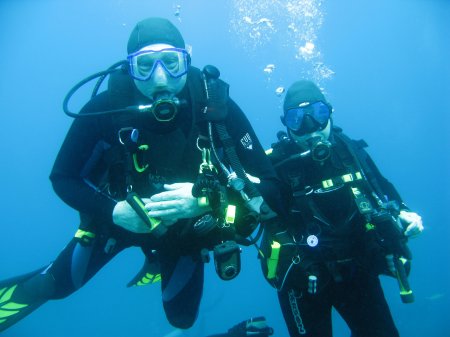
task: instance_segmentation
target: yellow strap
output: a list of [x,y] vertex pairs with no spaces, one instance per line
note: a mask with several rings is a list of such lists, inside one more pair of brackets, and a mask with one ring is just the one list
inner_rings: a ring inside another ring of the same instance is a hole
[[79,229],[78,229],[74,237],[82,239],[91,238],[91,239],[95,238],[96,235],[94,233],[86,231]]
[[322,184],[323,188],[329,188],[333,186],[334,185],[332,179],[329,179],[322,181]]
[[359,172],[345,174],[341,176],[334,178],[329,179],[322,181],[322,187],[326,189],[334,186],[334,181],[337,180],[341,180],[337,183],[343,182],[344,183],[348,183],[357,180],[361,180],[362,176],[360,172],[358,171]]

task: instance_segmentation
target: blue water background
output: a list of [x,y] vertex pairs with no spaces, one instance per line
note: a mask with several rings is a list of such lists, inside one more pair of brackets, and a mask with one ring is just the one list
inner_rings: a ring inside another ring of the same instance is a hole
[[[30,271],[52,261],[77,230],[77,214],[55,196],[48,178],[54,159],[72,120],[62,113],[62,102],[67,91],[82,78],[107,67],[126,56],[126,40],[135,23],[148,16],[164,16],[175,22],[192,48],[192,63],[199,67],[212,63],[220,68],[223,78],[231,84],[231,94],[247,114],[265,147],[269,147],[281,125],[279,119],[283,97],[275,95],[275,89],[289,84],[306,75],[318,80],[335,109],[334,121],[355,138],[364,138],[370,145],[369,151],[386,177],[394,183],[409,206],[423,216],[426,230],[421,237],[411,242],[414,258],[410,281],[416,296],[415,304],[401,304],[395,279],[383,279],[385,293],[402,337],[450,336],[449,308],[450,262],[449,138],[450,90],[450,2],[445,0],[391,0],[289,1],[317,6],[323,21],[312,25],[315,47],[312,61],[295,58],[297,39],[287,29],[290,20],[302,20],[298,17],[290,18],[272,6],[284,6],[288,1],[262,1],[200,0],[171,1],[13,0],[0,3],[0,151],[1,155],[0,180],[1,191],[0,280]],[[75,337],[164,336],[173,331],[163,315],[159,285],[129,289],[124,287],[141,266],[143,259],[138,249],[129,249],[116,258],[82,289],[68,298],[47,304],[2,335],[6,337],[55,336]],[[224,331],[237,322],[256,315],[265,315],[278,336],[287,336],[274,290],[264,282],[253,247],[243,252],[243,267],[240,277],[230,282],[219,281],[212,264],[206,266],[205,290],[200,314],[195,327],[184,335],[201,337],[209,333]],[[253,19],[268,18],[278,29],[274,30],[254,30],[242,19],[248,14]],[[349,336],[346,325],[335,315],[335,337]],[[85,96],[74,99],[74,110],[86,100]],[[252,13],[239,13],[238,7],[248,8],[254,2]],[[274,72],[263,71],[268,64],[275,64]],[[318,64],[325,73],[316,72]],[[181,15],[175,16],[179,4]]]

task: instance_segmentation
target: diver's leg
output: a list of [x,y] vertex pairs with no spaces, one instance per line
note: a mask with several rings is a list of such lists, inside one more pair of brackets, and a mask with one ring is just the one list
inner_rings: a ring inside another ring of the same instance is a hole
[[336,291],[336,301],[335,306],[350,328],[352,332],[352,337],[398,337],[399,334],[392,317],[381,286],[380,281],[377,275],[368,273],[359,269],[352,279],[347,282],[343,282],[341,291]]
[[100,269],[122,249],[116,245],[114,250],[106,251],[105,246],[109,241],[105,239],[93,239],[88,242],[78,237],[74,237],[59,255],[55,261],[49,265],[34,272],[0,282],[0,331],[4,330],[28,315],[40,306],[49,300],[54,299],[60,299],[66,297],[84,285]]
[[203,290],[204,272],[204,264],[200,261],[194,261],[191,256],[170,256],[166,254],[160,254],[162,296],[164,309],[168,320],[174,327],[185,329],[190,328],[194,323],[197,317]]
[[304,290],[299,290],[291,286],[286,285],[278,294],[278,297],[281,308],[289,333],[291,337],[332,337],[331,314],[331,303],[329,299],[329,291],[328,287],[322,290],[322,292],[313,295]]

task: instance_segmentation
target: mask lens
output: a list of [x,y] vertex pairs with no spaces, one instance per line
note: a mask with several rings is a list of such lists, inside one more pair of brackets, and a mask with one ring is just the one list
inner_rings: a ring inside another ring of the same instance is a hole
[[302,126],[303,121],[306,114],[312,117],[321,127],[325,127],[330,117],[331,112],[329,106],[322,102],[316,102],[301,107],[293,108],[286,111],[285,118],[285,123],[288,128],[293,131],[299,131]]
[[300,129],[304,115],[304,109],[302,108],[295,108],[287,110],[287,111],[285,115],[285,123],[287,127],[288,128],[294,131],[298,131]]
[[311,110],[312,108],[311,116],[322,126],[326,126],[327,123],[331,113],[329,106],[328,106],[322,102],[317,102],[310,105]]
[[168,75],[174,78],[180,77],[187,73],[189,64],[187,50],[176,48],[169,48],[167,49],[163,49],[159,51],[146,50],[137,52],[128,56],[130,75],[135,79],[144,81],[149,79],[153,74],[158,65],[162,67]]

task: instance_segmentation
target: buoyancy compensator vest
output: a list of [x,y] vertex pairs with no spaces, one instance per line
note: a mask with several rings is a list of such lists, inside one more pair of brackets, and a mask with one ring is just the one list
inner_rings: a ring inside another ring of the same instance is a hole
[[[353,258],[356,251],[348,250],[348,246],[341,244],[346,242],[359,247],[367,255],[378,255],[377,259],[382,267],[368,266],[373,269],[379,268],[378,272],[386,273],[386,254],[393,253],[395,262],[401,257],[410,259],[411,255],[406,245],[406,239],[393,220],[401,200],[395,189],[386,192],[380,182],[384,179],[364,149],[368,145],[362,140],[356,141],[347,137],[340,128],[334,127],[332,134],[333,152],[327,163],[318,164],[299,154],[296,144],[283,136],[278,143],[273,144],[270,156],[282,180],[288,185],[291,215],[288,230],[272,229],[266,239],[267,264],[262,266],[266,271],[266,277],[272,285],[279,287],[283,284],[291,267],[295,264],[301,265],[308,277],[312,275],[315,285],[317,278],[311,270],[315,259],[326,261],[332,257],[340,261],[346,261],[346,256]],[[402,301],[407,302],[412,298],[403,264],[397,263],[397,275],[389,275],[397,277],[401,289]],[[335,248],[330,253],[320,247],[324,240],[321,236],[328,232],[332,238],[328,243]],[[271,257],[283,255],[283,249],[293,256],[287,262]],[[328,270],[336,278],[336,263],[328,264]],[[328,204],[328,212],[324,214],[321,204]],[[339,218],[342,222],[340,228],[333,228]],[[390,214],[388,222],[386,214]],[[327,195],[332,196],[327,201]]]

